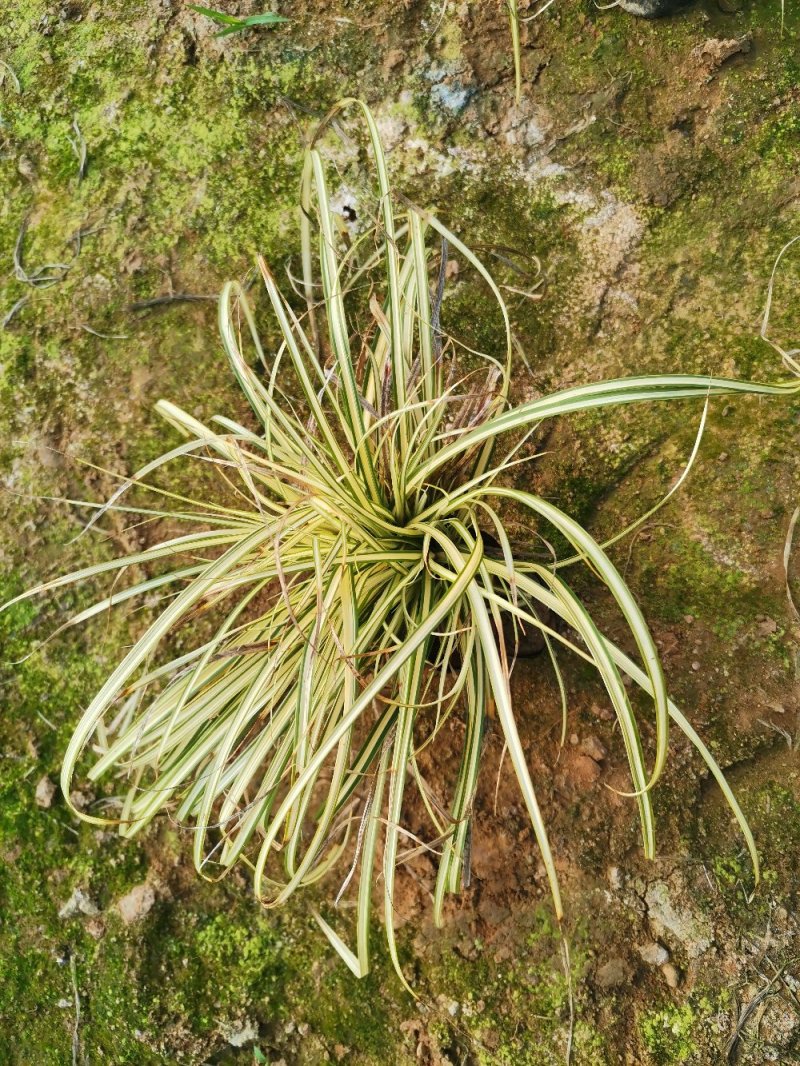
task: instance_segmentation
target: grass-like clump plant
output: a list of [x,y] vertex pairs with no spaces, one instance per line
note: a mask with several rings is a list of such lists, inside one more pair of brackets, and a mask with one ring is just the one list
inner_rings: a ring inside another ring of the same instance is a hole
[[[123,837],[137,834],[161,812],[192,828],[195,867],[206,877],[222,876],[238,863],[249,866],[257,899],[271,908],[338,869],[337,892],[355,894],[355,949],[320,915],[320,926],[356,975],[367,973],[373,896],[379,886],[391,959],[400,971],[392,919],[396,869],[417,848],[427,847],[438,865],[433,906],[438,923],[447,894],[459,891],[468,861],[470,825],[488,719],[498,724],[540,849],[556,912],[563,914],[558,879],[509,687],[518,635],[529,628],[542,632],[563,693],[558,651],[565,651],[595,666],[613,707],[627,755],[646,856],[656,849],[651,793],[666,763],[671,722],[689,739],[722,789],[759,872],[754,841],[738,803],[708,748],[669,697],[657,648],[637,603],[603,546],[554,502],[509,483],[532,431],[547,419],[616,405],[749,393],[780,397],[797,392],[797,381],[764,384],[682,373],[586,383],[511,407],[512,335],[501,289],[473,252],[434,216],[393,196],[377,126],[365,104],[344,100],[320,129],[347,106],[360,107],[367,126],[379,195],[378,217],[350,237],[332,206],[318,134],[306,152],[300,195],[302,275],[285,295],[264,260],[259,261],[274,344],[262,346],[250,297],[238,283],[227,283],[219,301],[219,325],[226,356],[252,411],[242,422],[221,414],[206,424],[163,399],[156,410],[186,438],[124,482],[88,523],[94,525],[110,509],[161,522],[162,533],[140,551],[48,581],[25,596],[108,575],[117,582],[108,594],[64,624],[82,622],[134,597],[160,601],[157,613],[96,694],[77,725],[64,757],[61,783],[68,805],[75,771],[124,785],[117,821]],[[440,324],[448,246],[496,302],[498,348],[493,354],[459,350]],[[607,638],[568,579],[575,567],[585,567],[603,583],[628,626],[631,655]],[[453,715],[464,721],[463,748],[454,781],[424,779],[418,756],[425,747],[435,755],[443,724]],[[150,479],[177,460],[203,463],[219,474],[220,497],[196,499]],[[526,515],[543,537],[569,546],[560,560],[517,552],[506,514]],[[655,736],[651,758],[645,755],[626,677],[649,697]],[[404,825],[410,784],[416,788],[431,828],[428,842],[411,839]],[[162,503],[151,508],[122,498],[131,487],[155,493]],[[74,811],[89,822],[107,823],[110,813]]]

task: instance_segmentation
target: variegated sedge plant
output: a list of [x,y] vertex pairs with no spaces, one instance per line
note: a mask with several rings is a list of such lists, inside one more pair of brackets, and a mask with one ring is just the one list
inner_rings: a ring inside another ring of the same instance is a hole
[[[257,899],[272,908],[338,868],[340,891],[356,894],[354,949],[319,915],[319,924],[345,963],[360,977],[367,972],[373,896],[379,883],[390,955],[400,973],[392,916],[396,868],[415,848],[403,826],[408,783],[417,786],[431,825],[430,851],[438,860],[433,909],[440,923],[446,895],[461,888],[487,718],[498,722],[543,860],[557,916],[563,915],[558,879],[509,688],[516,636],[529,626],[543,634],[563,692],[556,652],[561,648],[595,666],[614,709],[627,755],[646,856],[656,850],[651,793],[666,763],[670,722],[689,739],[720,786],[747,844],[757,878],[759,857],[744,814],[710,751],[668,695],[658,650],[635,599],[603,546],[552,501],[507,483],[521,441],[546,419],[615,405],[746,393],[783,397],[798,392],[797,381],[767,384],[682,374],[633,377],[578,386],[509,407],[513,338],[501,290],[483,264],[455,234],[428,212],[407,204],[397,211],[376,123],[365,104],[350,100],[338,104],[320,130],[349,105],[361,109],[369,135],[380,197],[377,225],[348,242],[337,227],[318,135],[307,150],[301,182],[302,310],[284,296],[265,262],[259,264],[279,343],[268,352],[262,347],[248,296],[237,283],[226,284],[219,301],[219,326],[227,359],[252,410],[249,425],[221,415],[205,424],[166,400],[156,410],[187,439],[130,477],[93,515],[92,526],[109,508],[186,525],[143,550],[46,582],[24,596],[155,565],[156,573],[119,587],[64,623],[73,626],[135,597],[163,596],[161,610],[110,675],[79,721],[64,757],[61,782],[67,803],[80,818],[103,825],[109,816],[75,809],[70,798],[74,774],[89,757],[88,779],[124,781],[118,831],[131,838],[161,812],[192,828],[194,863],[203,877],[221,877],[239,862],[250,867]],[[434,279],[437,249],[444,240],[471,267],[497,303],[499,355],[485,355],[466,373],[439,326],[444,270]],[[567,579],[575,566],[585,566],[603,582],[627,624],[636,659],[606,637]],[[220,502],[176,494],[146,479],[177,459],[210,462],[235,492]],[[454,714],[465,723],[460,766],[449,798],[423,776],[418,757]],[[503,513],[511,506],[571,545],[567,558],[542,563],[518,558]],[[648,765],[625,678],[647,693],[655,726],[654,752]],[[170,650],[170,635],[201,611],[215,620],[207,634],[178,655]],[[160,509],[120,502],[130,486],[146,487],[167,501]],[[243,337],[258,363],[249,365]]]

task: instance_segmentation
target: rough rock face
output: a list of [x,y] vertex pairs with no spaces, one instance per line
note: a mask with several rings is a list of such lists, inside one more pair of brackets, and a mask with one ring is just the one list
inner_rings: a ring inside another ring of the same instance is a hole
[[[174,440],[152,415],[153,400],[165,395],[202,417],[218,411],[246,418],[219,352],[214,319],[213,296],[226,278],[245,276],[258,249],[284,277],[297,271],[297,172],[306,129],[344,93],[362,94],[375,109],[397,189],[439,214],[490,263],[507,295],[518,348],[514,399],[605,376],[672,369],[777,378],[780,356],[757,338],[773,260],[798,229],[798,5],[787,4],[784,36],[777,3],[755,0],[733,15],[701,3],[664,22],[564,0],[522,28],[522,98],[516,105],[506,9],[502,3],[423,4],[392,0],[278,5],[293,21],[281,30],[220,39],[202,17],[166,0],[55,4],[21,0],[3,11],[3,36],[0,75],[0,246],[6,261],[0,292],[0,601],[55,573],[149,545],[156,526],[116,516],[106,539],[75,536],[86,515],[51,498],[98,500]],[[74,825],[41,781],[55,781],[69,730],[148,614],[104,615],[87,631],[69,630],[22,663],[32,643],[94,600],[62,596],[0,614],[3,756],[0,762],[0,1062],[71,1061],[75,987],[82,1007],[77,1038],[82,1059],[127,1064],[253,1062],[255,1045],[269,1062],[563,1064],[569,1041],[575,1066],[723,1062],[733,1039],[741,1066],[793,1061],[800,1051],[796,853],[800,844],[797,669],[798,625],[786,601],[782,553],[800,482],[796,409],[765,403],[712,403],[698,456],[682,492],[611,554],[642,604],[663,656],[672,694],[716,753],[751,821],[763,861],[758,888],[716,790],[678,735],[656,796],[658,859],[642,861],[623,748],[603,694],[577,663],[564,659],[569,722],[562,750],[560,698],[544,654],[518,662],[513,681],[520,725],[565,888],[566,924],[554,923],[538,854],[495,727],[488,732],[475,809],[471,883],[435,930],[430,922],[431,862],[422,854],[399,869],[393,919],[419,1003],[405,996],[378,947],[373,974],[357,984],[318,936],[310,904],[324,908],[325,891],[284,911],[259,911],[242,882],[201,882],[191,867],[191,834],[164,820],[133,842],[114,834],[114,782],[85,798],[87,813],[106,812],[111,826]],[[694,448],[700,410],[667,407],[550,426],[525,484],[573,513],[604,541],[667,493]],[[329,144],[343,226],[370,219],[375,200],[358,131],[345,122]],[[486,297],[455,256],[444,303],[450,331],[491,351],[497,334]],[[784,348],[797,347],[797,245],[776,274],[768,336]],[[427,782],[456,773],[464,723],[454,715],[421,761]],[[586,588],[598,616],[613,634],[618,614]],[[343,904],[331,917],[345,925],[353,913]]]

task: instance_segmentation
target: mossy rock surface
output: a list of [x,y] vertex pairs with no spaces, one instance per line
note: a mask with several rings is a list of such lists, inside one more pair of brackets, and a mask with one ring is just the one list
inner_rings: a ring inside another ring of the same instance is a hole
[[[797,232],[800,167],[798,8],[748,0],[728,14],[710,0],[656,22],[560,0],[523,28],[523,95],[516,105],[505,6],[499,1],[436,4],[359,0],[274,5],[292,21],[279,29],[218,40],[210,23],[176,0],[0,1],[0,247],[6,267],[0,280],[0,600],[45,577],[136,546],[148,532],[116,523],[105,537],[74,539],[84,512],[50,498],[96,499],[174,440],[151,410],[162,395],[203,416],[242,408],[222,357],[212,299],[133,310],[137,302],[176,293],[213,298],[226,278],[245,277],[259,251],[280,271],[298,257],[296,194],[305,132],[342,94],[360,94],[374,107],[386,139],[394,182],[504,270],[499,254],[526,266],[539,299],[508,296],[520,353],[514,398],[603,376],[670,369],[777,378],[780,357],[758,337],[774,257]],[[46,809],[34,797],[45,774],[55,781],[72,725],[121,652],[142,629],[142,614],[119,615],[67,633],[12,667],[89,592],[66,593],[1,614],[0,905],[0,1061],[61,1065],[75,1061],[114,1064],[253,1062],[255,1045],[270,1062],[554,1064],[583,1066],[721,1062],[729,1052],[745,1064],[800,1061],[796,924],[800,789],[796,759],[800,630],[786,602],[782,556],[787,527],[800,493],[797,405],[745,400],[713,403],[698,460],[680,495],[613,553],[652,622],[674,695],[729,773],[763,852],[764,878],[755,893],[741,843],[716,792],[678,736],[658,799],[660,859],[640,860],[634,804],[604,786],[625,790],[624,754],[593,679],[577,668],[568,675],[571,744],[559,755],[559,700],[542,661],[520,663],[514,689],[566,891],[568,958],[552,918],[535,846],[506,764],[494,802],[502,744],[490,735],[474,833],[472,886],[449,908],[444,930],[430,927],[427,867],[401,872],[397,900],[404,964],[420,999],[406,995],[378,945],[373,974],[360,984],[333,957],[310,915],[326,894],[276,913],[259,911],[243,878],[208,884],[193,873],[187,833],[164,821],[134,843],[70,819],[58,794]],[[701,411],[680,405],[554,424],[527,483],[575,514],[601,539],[655,504],[690,455]],[[457,274],[444,302],[450,329],[491,351],[499,336],[489,304]],[[798,347],[800,255],[788,253],[775,285],[770,334],[785,348]],[[357,212],[371,210],[363,150],[354,139],[333,140],[340,183]],[[125,925],[118,903],[144,884],[142,915]],[[613,636],[620,623],[588,583],[582,590]],[[731,1045],[744,1006],[764,994]],[[245,15],[258,4],[220,4]]]

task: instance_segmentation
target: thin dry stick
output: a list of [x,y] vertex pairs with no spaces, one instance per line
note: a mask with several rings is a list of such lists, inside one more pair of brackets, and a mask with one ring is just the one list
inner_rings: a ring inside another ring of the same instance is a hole
[[773,986],[781,980],[784,967],[762,988],[754,996],[741,1010],[732,1034],[725,1046],[725,1055],[728,1062],[735,1062],[738,1057],[738,1048],[744,1029],[752,1015],[766,998],[771,994]]
[[800,517],[800,507],[797,507],[791,517],[784,546],[783,561],[785,580],[785,587],[788,601],[791,609],[796,619],[800,622],[800,612],[797,607],[791,589],[789,575],[789,569],[791,553],[795,529],[797,522]]
[[73,990],[75,1010],[75,1017],[72,1040],[72,1062],[73,1066],[78,1066],[80,1053],[80,1038],[79,1033],[81,1018],[80,998],[77,981],[76,965],[75,954],[70,954],[70,968]]
[[4,83],[6,76],[8,76],[18,95],[21,94],[21,85],[18,77],[12,68],[7,62],[0,60],[0,86]]
[[130,334],[108,334],[100,332],[85,324],[81,324],[79,328],[87,333],[102,339],[114,340],[121,339],[129,339]]
[[13,253],[14,276],[21,282],[40,288],[46,288],[61,281],[72,266],[72,262],[66,264],[62,263],[48,263],[36,268],[30,274],[25,268],[23,262],[23,248],[29,220],[25,218],[21,225]]
[[133,302],[129,306],[131,310],[135,311],[153,308],[181,302],[216,302],[218,298],[213,295],[194,294],[184,293],[175,293],[151,298]]
[[768,327],[772,304],[774,286],[778,268],[785,253],[796,243],[800,240],[800,234],[786,242],[779,252],[774,262],[768,286],[767,297],[759,336],[774,349],[782,358],[787,367],[794,373],[800,375],[800,365],[793,356],[800,354],[797,349],[785,350],[768,336]]
[[554,0],[546,0],[536,11],[529,15],[520,18],[520,23],[527,23],[534,20],[542,14],[550,7]]
[[569,1026],[565,1061],[567,1066],[571,1066],[575,1018],[575,1007],[572,983],[571,964],[571,960],[568,941],[562,933],[561,946],[563,963],[565,976],[567,981],[569,1016]]
[[6,329],[17,314],[25,305],[29,301],[29,296],[24,296],[17,300],[5,316],[0,324],[0,328]]
[[77,117],[74,117],[72,127],[76,138],[68,137],[69,142],[75,154],[79,164],[78,171],[78,182],[82,181],[86,170],[88,155],[87,144],[79,127]]

